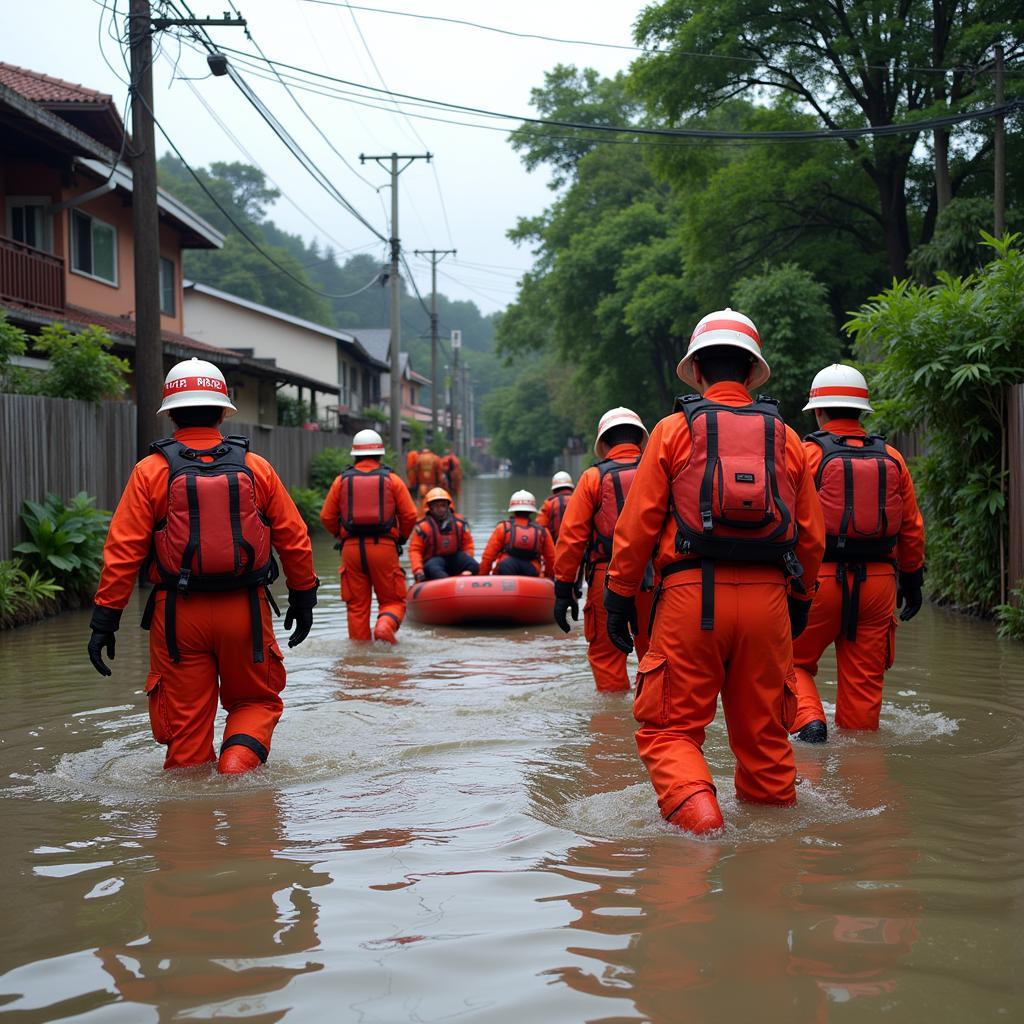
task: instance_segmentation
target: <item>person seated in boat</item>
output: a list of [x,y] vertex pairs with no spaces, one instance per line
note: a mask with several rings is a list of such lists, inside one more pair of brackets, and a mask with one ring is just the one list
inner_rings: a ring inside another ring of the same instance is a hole
[[543,576],[554,579],[554,546],[549,530],[533,521],[537,511],[535,495],[522,489],[512,494],[508,510],[511,517],[498,523],[487,544],[480,565],[480,575],[496,574],[538,577],[543,566]]
[[436,487],[425,495],[426,513],[415,526],[409,544],[410,566],[416,581],[442,579],[458,575],[476,575],[480,567],[474,557],[474,542],[466,520],[454,512],[451,494],[442,488]]

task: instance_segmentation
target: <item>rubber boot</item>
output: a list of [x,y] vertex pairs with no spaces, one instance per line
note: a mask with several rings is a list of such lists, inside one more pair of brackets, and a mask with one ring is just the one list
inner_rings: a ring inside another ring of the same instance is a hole
[[234,745],[225,749],[218,760],[218,772],[222,774],[242,774],[258,768],[261,764],[259,756],[249,748],[241,745]]
[[821,720],[813,720],[801,728],[796,734],[796,738],[801,741],[807,743],[825,743],[827,740],[827,727],[825,722]]
[[697,835],[703,835],[721,830],[724,826],[724,820],[714,792],[702,790],[689,797],[669,818],[670,823],[687,832]]
[[377,621],[374,628],[374,639],[394,645],[397,644],[396,631],[397,627],[394,619],[386,615],[382,615]]

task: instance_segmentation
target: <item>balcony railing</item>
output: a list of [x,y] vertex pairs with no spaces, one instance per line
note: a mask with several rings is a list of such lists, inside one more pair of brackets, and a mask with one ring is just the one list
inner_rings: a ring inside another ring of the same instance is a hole
[[65,303],[64,260],[0,235],[0,299],[57,311],[63,310]]

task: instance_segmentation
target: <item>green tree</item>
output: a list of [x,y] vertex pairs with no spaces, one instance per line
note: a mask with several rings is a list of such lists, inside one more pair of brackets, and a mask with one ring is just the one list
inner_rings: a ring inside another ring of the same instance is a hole
[[60,323],[44,326],[35,340],[35,350],[47,357],[51,365],[41,379],[40,392],[49,396],[95,402],[122,397],[128,386],[126,375],[130,370],[129,362],[110,353],[112,341],[104,331],[95,325],[90,325],[80,332],[72,332]]
[[802,412],[813,377],[820,369],[840,359],[843,347],[827,304],[824,286],[809,273],[793,264],[784,264],[775,268],[765,266],[760,274],[742,280],[735,286],[732,305],[749,316],[757,326],[767,360],[773,372],[764,390],[778,400],[786,421],[798,431],[803,427],[815,429],[813,419]]
[[20,392],[25,384],[25,371],[9,362],[12,358],[24,355],[27,345],[27,336],[25,332],[8,321],[5,313],[0,310],[0,392]]
[[[792,0],[783,8],[766,0],[665,0],[647,7],[636,25],[636,39],[649,51],[633,65],[632,80],[654,118],[674,124],[709,111],[736,95],[752,100],[789,95],[825,129],[884,125],[956,110],[979,99],[991,99],[991,58],[998,42],[1012,58],[1024,49],[1019,4],[1011,0],[968,0],[962,3],[938,3],[931,0],[853,0],[844,4]],[[933,161],[922,163],[919,133],[828,143],[845,147],[876,193],[872,214],[879,222],[891,275],[903,277],[914,234],[927,242],[936,212],[984,167],[990,143],[966,130],[958,132],[955,155],[951,158],[948,133],[938,133]],[[913,188],[924,190],[925,201],[913,209]]]
[[883,427],[924,431],[927,455],[917,462],[915,473],[928,528],[929,583],[935,597],[986,615],[1005,596],[1009,586],[1002,574],[1007,532],[1006,387],[1024,381],[1024,254],[1016,234],[1000,240],[984,237],[996,257],[975,274],[963,278],[940,273],[938,283],[930,287],[901,281],[866,303],[847,324],[860,357],[872,363],[873,404]]

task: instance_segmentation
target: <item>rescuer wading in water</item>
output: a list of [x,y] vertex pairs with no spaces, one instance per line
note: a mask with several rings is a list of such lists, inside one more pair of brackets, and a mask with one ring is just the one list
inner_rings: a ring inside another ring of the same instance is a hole
[[548,529],[552,537],[552,541],[557,545],[561,526],[569,500],[573,493],[574,487],[571,475],[564,471],[559,471],[552,476],[551,485],[551,495],[544,501],[538,514],[536,522]]
[[800,438],[784,424],[774,400],[751,400],[751,392],[770,377],[756,328],[746,316],[727,308],[704,317],[695,328],[676,374],[701,393],[678,399],[675,412],[658,423],[650,437],[616,528],[605,596],[609,637],[625,652],[631,651],[630,621],[636,617],[636,597],[651,557],[659,581],[649,650],[640,663],[634,705],[638,751],[649,772],[663,816],[683,829],[700,835],[723,827],[711,774],[700,750],[721,693],[731,748],[736,758],[735,787],[741,801],[786,806],[795,803],[795,763],[783,716],[783,697],[792,659],[792,640],[805,626],[824,545],[822,514]]
[[794,644],[795,716],[789,724],[790,731],[806,742],[826,742],[827,732],[824,712],[814,681],[821,655],[831,643],[835,645],[838,674],[835,722],[839,728],[867,730],[878,729],[885,671],[892,665],[895,652],[896,609],[902,606],[901,621],[910,621],[921,608],[925,549],[924,527],[912,480],[902,455],[881,436],[869,436],[859,421],[862,414],[872,412],[866,380],[856,368],[834,363],[815,376],[805,410],[813,410],[820,429],[804,438],[809,470],[814,480],[824,515],[827,546],[807,627]]
[[150,670],[145,683],[153,737],[166,746],[165,769],[216,761],[213,744],[218,695],[228,715],[217,769],[223,773],[245,773],[267,760],[273,731],[283,711],[281,693],[287,679],[282,655],[274,636],[268,602],[270,585],[278,574],[271,548],[281,557],[290,596],[284,628],[295,626],[288,646],[300,644],[309,633],[318,588],[308,531],[285,487],[267,461],[249,451],[246,437],[221,436],[220,422],[235,412],[221,371],[209,362],[193,359],[178,363],[167,375],[160,412],[169,415],[177,428],[172,438],[154,442],[151,453],[134,467],[113,517],[104,549],[104,563],[91,622],[90,660],[100,674],[111,675],[101,656],[114,657],[115,633],[141,567],[154,586],[142,621],[150,632]]

